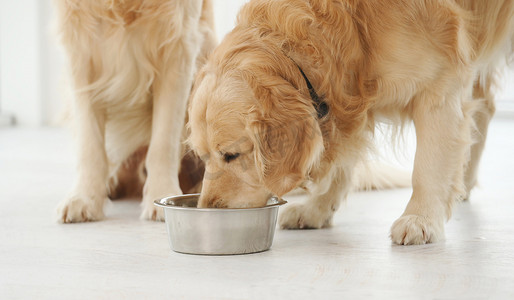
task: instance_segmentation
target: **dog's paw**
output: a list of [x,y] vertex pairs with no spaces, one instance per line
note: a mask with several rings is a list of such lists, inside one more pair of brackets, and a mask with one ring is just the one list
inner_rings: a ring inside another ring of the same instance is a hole
[[304,204],[296,203],[291,203],[284,207],[283,211],[280,215],[279,220],[280,227],[283,229],[317,229],[329,226],[331,222],[331,215],[327,216],[319,211]]
[[394,222],[391,228],[391,238],[394,243],[400,245],[418,245],[436,242],[444,238],[444,225],[442,219],[441,221],[435,220],[425,216],[415,215],[404,215]]
[[144,220],[163,221],[164,221],[164,212],[163,208],[155,206],[153,202],[149,203],[144,203],[143,201],[143,210],[141,214],[140,218]]
[[109,201],[106,197],[97,197],[77,196],[73,196],[68,198],[61,202],[57,208],[57,218],[60,223],[72,223],[96,221],[100,220],[104,218],[103,207],[105,203]]
[[143,220],[164,221],[164,210],[160,207],[154,205],[154,201],[166,197],[178,195],[183,195],[178,184],[173,182],[156,181],[149,177],[145,185],[143,192],[143,201],[141,202],[141,206],[143,210],[140,217]]

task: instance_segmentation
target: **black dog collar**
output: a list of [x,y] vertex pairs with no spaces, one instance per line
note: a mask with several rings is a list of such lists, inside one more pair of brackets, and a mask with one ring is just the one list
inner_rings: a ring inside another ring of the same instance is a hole
[[327,115],[329,111],[329,107],[327,103],[324,101],[322,97],[319,97],[312,85],[303,71],[296,62],[295,63],[302,75],[305,81],[309,91],[309,93],[313,102],[314,102],[314,106],[316,110],[318,119],[320,119]]

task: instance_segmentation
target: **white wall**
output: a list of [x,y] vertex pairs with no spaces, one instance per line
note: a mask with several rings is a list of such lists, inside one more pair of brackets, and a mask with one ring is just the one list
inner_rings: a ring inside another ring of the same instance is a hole
[[40,0],[25,0],[17,1],[1,0],[0,5],[0,85],[1,109],[3,113],[15,114],[21,124],[42,125],[41,83],[40,77],[41,69],[40,34],[39,29],[40,25],[40,15],[39,8]]
[[242,6],[250,0],[214,0],[215,27],[219,41],[221,41],[224,36],[234,27],[236,19],[237,14]]
[[70,81],[66,74],[66,57],[64,50],[61,46],[56,33],[55,24],[55,13],[52,4],[53,0],[38,0],[41,2],[40,7],[41,14],[44,16],[40,29],[41,39],[41,72],[40,72],[42,84],[41,91],[41,100],[43,104],[42,111],[42,119],[44,125],[51,125],[58,124],[62,118],[61,117],[65,102],[70,95],[71,88],[66,87]]
[[[65,70],[65,56],[55,36],[51,25],[54,18],[51,0],[0,0],[0,114],[10,114],[15,115],[18,125],[33,126],[56,124],[66,101],[67,93]],[[249,0],[214,0],[215,25],[219,41],[233,28],[239,8]],[[499,110],[514,108],[514,71],[510,71],[504,80],[504,88],[498,96],[498,100],[511,100],[507,102],[499,101]]]

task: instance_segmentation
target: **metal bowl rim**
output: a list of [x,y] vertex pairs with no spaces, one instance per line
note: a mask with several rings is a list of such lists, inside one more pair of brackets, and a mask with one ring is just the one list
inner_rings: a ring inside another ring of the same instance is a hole
[[186,207],[169,205],[162,203],[170,199],[176,199],[194,197],[199,197],[199,193],[196,194],[188,194],[172,196],[162,198],[154,201],[154,205],[167,209],[187,210],[192,211],[207,211],[212,212],[217,211],[215,212],[226,211],[246,211],[263,210],[275,207],[278,207],[285,204],[288,202],[276,196],[278,202],[273,204],[267,205],[263,207],[245,208],[206,208]]

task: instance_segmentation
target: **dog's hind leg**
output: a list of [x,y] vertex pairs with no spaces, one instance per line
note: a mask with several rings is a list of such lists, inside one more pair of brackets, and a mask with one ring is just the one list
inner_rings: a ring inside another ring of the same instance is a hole
[[122,163],[118,167],[115,173],[109,180],[109,198],[113,200],[127,197],[130,198],[141,198],[143,188],[146,178],[146,171],[144,165],[148,148],[147,146],[142,146],[132,154]]
[[350,174],[342,168],[334,167],[326,178],[329,185],[327,189],[321,186],[314,188],[308,200],[304,203],[289,203],[284,209],[279,218],[279,223],[282,229],[316,229],[331,226],[333,216],[335,212],[339,208],[341,201],[345,199],[350,189],[351,185]]
[[470,157],[465,173],[464,182],[466,186],[466,194],[464,199],[468,199],[472,188],[476,185],[477,179],[477,171],[481,156],[486,140],[489,123],[493,116],[495,111],[494,98],[493,94],[491,91],[492,80],[492,75],[488,75],[484,80],[479,79],[475,84],[473,90],[473,102],[477,102],[479,107],[474,109],[473,118],[475,125],[475,129],[474,144],[471,146]]

